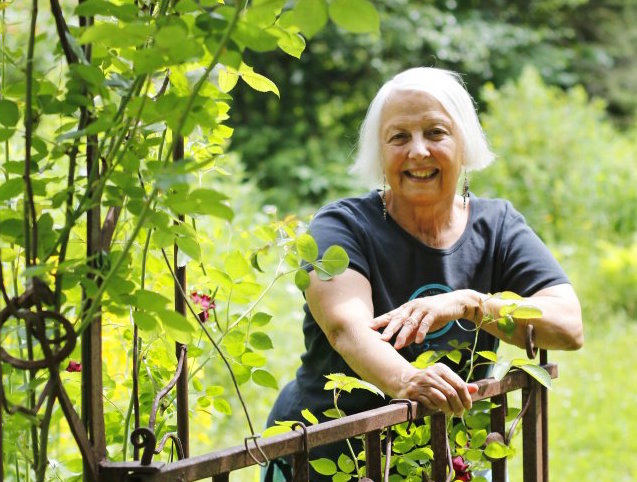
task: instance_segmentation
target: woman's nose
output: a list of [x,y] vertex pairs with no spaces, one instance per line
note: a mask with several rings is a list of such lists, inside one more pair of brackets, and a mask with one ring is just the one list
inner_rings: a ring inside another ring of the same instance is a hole
[[410,157],[415,158],[425,158],[429,156],[429,151],[426,139],[421,135],[416,135],[412,137],[412,141],[410,147]]

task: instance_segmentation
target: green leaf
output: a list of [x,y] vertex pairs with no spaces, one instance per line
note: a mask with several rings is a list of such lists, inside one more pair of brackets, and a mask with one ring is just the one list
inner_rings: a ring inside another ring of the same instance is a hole
[[301,55],[305,49],[306,45],[304,38],[300,35],[296,33],[291,33],[283,29],[276,27],[269,30],[273,30],[278,38],[277,44],[280,49],[291,56],[300,59]]
[[500,442],[495,441],[488,444],[484,451],[485,455],[493,459],[500,459],[505,457],[509,454],[510,450],[507,446]]
[[155,331],[159,325],[155,317],[143,311],[134,311],[133,314],[133,320],[140,330],[150,332]]
[[309,409],[305,409],[303,410],[302,410],[301,414],[305,420],[307,420],[310,424],[314,425],[319,423],[317,418],[313,415]]
[[268,350],[273,348],[272,342],[270,338],[267,334],[262,332],[257,331],[250,334],[249,341],[250,345],[254,348],[258,350]]
[[316,242],[312,236],[306,233],[299,235],[296,241],[296,248],[298,253],[301,258],[310,263],[314,261],[318,258],[318,246]]
[[259,369],[252,372],[252,378],[254,382],[258,385],[278,390],[278,385],[276,380],[272,374],[265,370]]
[[97,15],[108,16],[113,16],[125,21],[132,21],[136,19],[139,11],[134,4],[130,4],[116,5],[105,0],[86,0],[75,7],[75,14],[79,16],[92,17]]
[[304,291],[309,287],[310,283],[310,276],[304,269],[300,269],[296,272],[294,281],[296,286],[299,290]]
[[0,99],[0,124],[9,127],[14,127],[17,123],[20,117],[19,110],[17,104],[9,100],[5,99]]
[[516,326],[515,322],[513,318],[509,313],[497,320],[497,325],[500,330],[504,333],[510,336],[515,332]]
[[531,364],[526,364],[518,367],[531,376],[540,383],[540,384],[549,389],[551,388],[551,377],[549,373],[542,367],[537,365]]
[[519,300],[523,299],[521,296],[513,292],[509,291],[506,291],[499,293],[498,296],[500,299],[507,300]]
[[475,431],[472,431],[471,436],[470,444],[471,448],[480,448],[486,441],[488,435],[486,429],[479,429]]
[[344,411],[334,408],[330,408],[332,409],[324,410],[323,415],[329,418],[335,419],[343,417],[346,415]]
[[10,179],[7,181],[3,181],[0,185],[0,201],[5,201],[13,198],[19,195],[23,192],[24,188],[24,182],[22,178],[15,177]]
[[152,311],[156,312],[162,310],[164,310],[170,301],[169,299],[162,295],[158,293],[143,289],[139,289],[135,294],[136,303],[134,304],[139,308],[148,311]]
[[287,14],[282,15],[281,24],[284,28],[293,25],[298,27],[305,36],[309,39],[324,28],[328,20],[328,9],[325,0],[299,0],[294,9]]
[[477,354],[488,360],[493,362],[497,362],[497,354],[491,351],[478,351]]
[[349,474],[355,470],[355,464],[353,460],[348,456],[344,454],[340,454],[340,455],[337,462],[338,468],[342,471]]
[[240,76],[237,70],[230,67],[225,67],[227,68],[219,70],[218,78],[218,82],[219,88],[222,92],[227,93],[231,91],[234,88],[238,81]]
[[511,361],[505,360],[499,360],[494,366],[492,375],[495,379],[499,381],[503,379],[504,377],[509,371],[512,365]]
[[213,407],[219,412],[226,415],[231,415],[232,413],[232,409],[228,401],[222,398],[215,398],[213,402]]
[[195,238],[191,237],[176,237],[176,243],[179,249],[188,256],[196,261],[201,261],[201,249],[199,244]]
[[273,92],[277,97],[281,97],[276,84],[266,77],[255,72],[252,67],[247,66],[246,64],[242,64],[239,70],[239,73],[242,79],[252,88],[260,92]]
[[332,460],[325,458],[321,458],[309,461],[314,470],[319,474],[329,476],[334,475],[337,471],[336,464]]
[[467,434],[464,430],[459,430],[461,431],[458,431],[455,437],[455,441],[457,445],[461,447],[465,447],[469,441]]
[[352,33],[378,33],[380,26],[380,18],[378,13],[371,2],[367,0],[333,0],[329,6],[329,16],[337,25]]
[[335,276],[344,272],[349,267],[349,258],[346,252],[341,246],[334,245],[327,248],[321,260],[323,269],[328,272],[331,276]]
[[252,352],[246,352],[241,357],[241,361],[243,365],[254,367],[260,367],[264,366],[267,360],[264,356],[258,353]]
[[346,473],[340,472],[338,472],[332,476],[332,482],[347,482],[351,480],[352,479],[352,475]]
[[249,23],[261,27],[267,27],[273,24],[286,2],[285,0],[259,0],[257,1],[253,1],[250,8],[246,11],[245,20]]
[[266,325],[271,321],[272,317],[272,315],[262,312],[257,312],[252,316],[251,320],[251,324],[256,327],[261,327]]
[[238,251],[234,251],[225,258],[224,263],[224,268],[228,274],[233,280],[237,280],[243,277],[248,274],[251,270],[250,265],[243,255]]
[[292,429],[289,426],[285,425],[275,425],[270,427],[269,427],[263,431],[261,435],[262,435],[263,438],[277,435],[288,432]]
[[518,306],[511,314],[514,318],[519,319],[538,319],[542,317],[542,311],[536,307],[530,306]]
[[461,363],[462,357],[462,353],[458,350],[453,350],[446,355],[447,358],[457,364]]
[[176,341],[186,344],[191,342],[193,333],[197,331],[199,327],[194,321],[175,311],[171,310],[164,310],[157,313],[167,334],[172,337]]

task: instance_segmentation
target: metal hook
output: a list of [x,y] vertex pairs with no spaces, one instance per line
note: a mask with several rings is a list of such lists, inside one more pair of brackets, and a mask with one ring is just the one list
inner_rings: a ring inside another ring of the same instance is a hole
[[298,421],[294,423],[293,423],[291,427],[292,430],[296,431],[296,427],[301,427],[303,432],[302,434],[304,447],[304,453],[306,457],[306,460],[309,460],[309,452],[308,439],[307,428],[305,424],[302,422]]
[[538,349],[534,342],[535,335],[534,331],[534,327],[532,324],[528,324],[526,328],[526,338],[525,343],[527,356],[529,359],[533,359],[536,357]]
[[143,451],[140,463],[144,466],[151,464],[155,449],[156,443],[156,437],[153,431],[145,427],[139,427],[132,432],[130,437],[132,445],[138,449],[143,447]]
[[[262,467],[266,467],[270,461],[261,448],[257,443],[257,439],[261,437],[260,433],[244,438],[244,445],[247,452],[255,463]],[[264,460],[263,462],[258,460],[252,453],[248,446],[248,440],[253,440],[254,444],[261,454]]]
[[394,399],[390,400],[389,404],[395,404],[399,403],[406,404],[407,407],[408,423],[406,430],[408,434],[411,434],[411,427],[413,423],[413,410],[412,401],[408,399]]

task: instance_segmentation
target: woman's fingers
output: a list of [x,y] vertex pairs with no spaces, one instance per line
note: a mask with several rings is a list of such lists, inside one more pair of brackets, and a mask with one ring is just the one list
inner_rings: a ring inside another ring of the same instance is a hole
[[477,390],[476,384],[467,384],[447,366],[440,363],[438,363],[423,370],[410,382],[414,388],[413,398],[417,400],[430,408],[438,409],[448,414],[455,414],[459,416],[467,409],[471,409],[472,403],[470,391]]

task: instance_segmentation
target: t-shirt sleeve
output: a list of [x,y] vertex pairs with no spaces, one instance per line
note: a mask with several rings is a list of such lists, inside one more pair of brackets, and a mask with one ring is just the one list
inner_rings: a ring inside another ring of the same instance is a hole
[[315,215],[310,224],[310,232],[318,244],[320,259],[328,247],[335,245],[341,246],[347,252],[350,261],[349,268],[354,269],[369,279],[369,263],[364,251],[364,232],[355,215],[348,207],[336,204],[323,208]]
[[500,259],[501,263],[501,284],[500,291],[508,290],[523,296],[529,296],[542,289],[559,284],[569,283],[567,275],[549,250],[531,228],[527,225],[523,216],[508,203],[503,224]]

